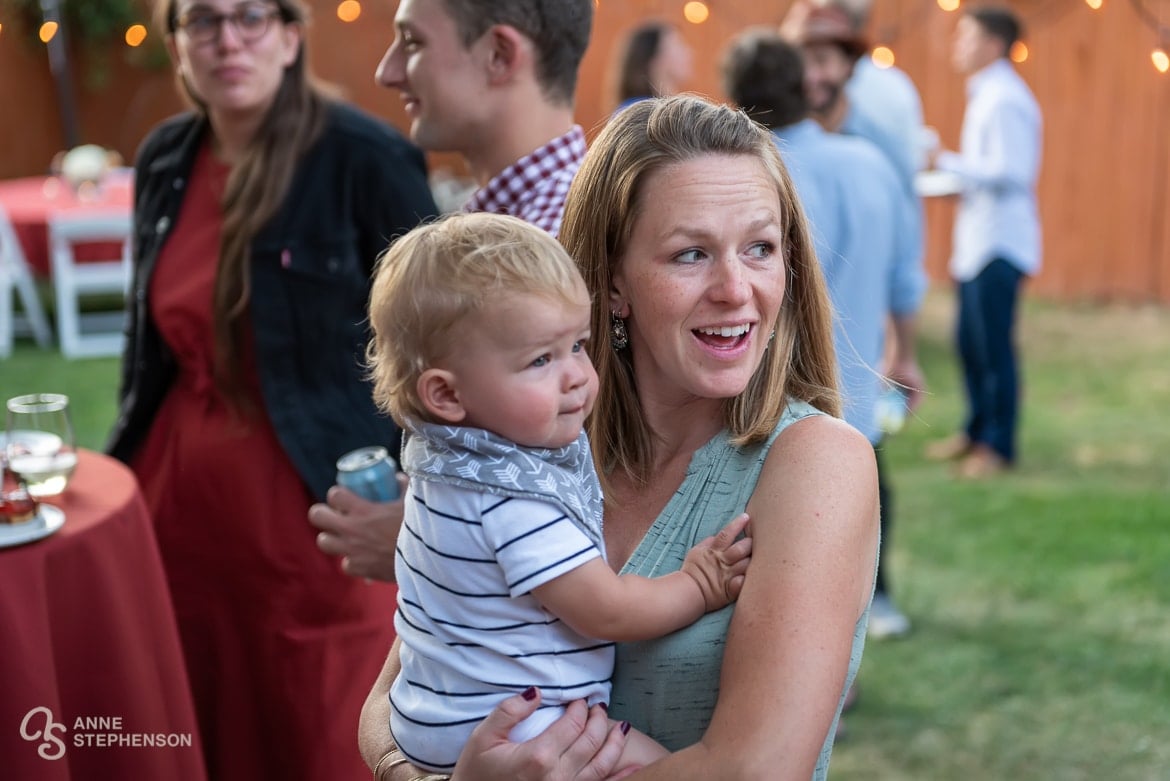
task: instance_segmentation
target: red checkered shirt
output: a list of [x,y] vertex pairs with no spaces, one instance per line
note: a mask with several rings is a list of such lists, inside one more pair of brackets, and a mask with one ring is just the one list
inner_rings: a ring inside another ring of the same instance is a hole
[[519,160],[498,174],[482,188],[475,192],[464,207],[464,212],[487,212],[512,215],[545,230],[555,237],[559,233],[569,186],[581,163],[586,151],[586,138],[582,128],[576,124],[571,130]]

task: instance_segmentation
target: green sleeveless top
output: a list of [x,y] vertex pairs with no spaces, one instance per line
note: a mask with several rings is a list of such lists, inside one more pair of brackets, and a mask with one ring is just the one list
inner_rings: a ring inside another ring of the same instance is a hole
[[[618,644],[610,707],[611,718],[627,720],[674,752],[698,741],[708,726],[716,702],[723,649],[734,605],[709,613],[690,626],[659,639]],[[743,448],[733,447],[725,430],[695,452],[682,484],[643,538],[621,571],[651,577],[679,570],[688,550],[698,541],[713,534],[747,506],[773,441],[787,426],[806,417],[823,413],[803,402],[791,401],[772,435],[763,443]],[[832,725],[826,737],[813,777],[814,781],[826,778],[836,726],[847,689],[853,680],[861,660],[869,609],[856,624],[847,678]],[[779,700],[785,692],[775,692]]]

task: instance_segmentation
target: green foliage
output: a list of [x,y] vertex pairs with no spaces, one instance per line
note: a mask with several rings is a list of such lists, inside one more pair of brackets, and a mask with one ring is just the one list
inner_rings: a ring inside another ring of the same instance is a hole
[[[167,66],[168,60],[165,50],[157,36],[149,36],[143,45],[133,48],[124,45],[123,37],[127,28],[134,24],[149,25],[150,20],[146,0],[58,0],[58,7],[69,48],[81,58],[84,67],[80,69],[84,86],[94,90],[99,90],[108,86],[111,78],[111,57],[121,56],[137,67],[156,69]],[[43,46],[36,35],[43,19],[40,0],[0,0],[0,9],[14,11],[21,19],[31,46]]]

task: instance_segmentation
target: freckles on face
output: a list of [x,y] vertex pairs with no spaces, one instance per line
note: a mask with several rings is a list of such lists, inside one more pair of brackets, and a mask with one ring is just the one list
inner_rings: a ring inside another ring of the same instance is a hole
[[776,182],[757,158],[750,155],[710,155],[667,166],[647,176],[638,197],[641,207],[629,243],[615,269],[612,309],[628,314],[627,324],[639,388],[654,387],[663,395],[689,395],[723,399],[741,392],[760,363],[785,291],[782,215]]

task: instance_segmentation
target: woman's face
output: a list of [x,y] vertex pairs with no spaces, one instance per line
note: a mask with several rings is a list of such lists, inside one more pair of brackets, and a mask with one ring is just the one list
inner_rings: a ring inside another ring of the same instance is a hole
[[645,179],[638,197],[639,212],[628,247],[614,269],[611,309],[626,319],[637,385],[644,404],[653,398],[672,406],[694,398],[725,399],[742,393],[762,360],[785,293],[786,280],[781,207],[775,183],[761,162],[749,155],[708,155],[659,169]]
[[167,40],[170,53],[192,91],[207,107],[210,114],[222,116],[262,114],[269,108],[282,82],[285,69],[295,61],[301,42],[301,26],[282,22],[275,3],[256,0],[178,0],[176,8],[178,28]]
[[677,93],[692,77],[692,51],[680,33],[671,27],[663,32],[658,52],[651,63],[651,81],[660,94],[669,95]]

